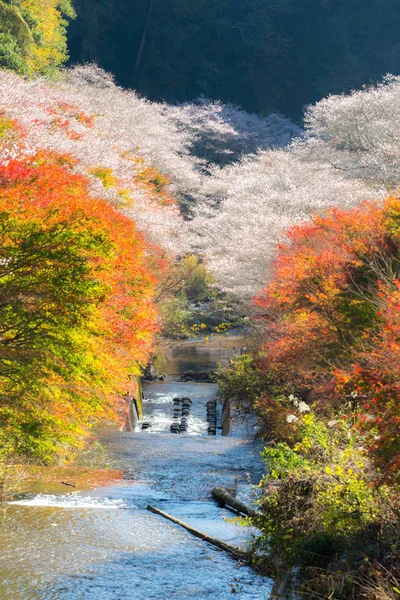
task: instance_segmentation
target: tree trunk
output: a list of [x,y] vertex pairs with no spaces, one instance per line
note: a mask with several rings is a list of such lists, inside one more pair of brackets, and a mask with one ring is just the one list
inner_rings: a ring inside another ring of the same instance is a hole
[[246,505],[229,494],[226,490],[222,488],[216,487],[211,492],[214,497],[220,502],[225,505],[225,504],[232,507],[237,511],[247,516],[251,517],[255,517],[260,516],[258,512],[252,509]]
[[154,0],[150,0],[146,19],[146,23],[143,32],[139,48],[135,65],[135,72],[139,69],[141,62],[144,49],[147,37],[149,27],[153,10],[154,4]]
[[196,529],[182,521],[155,507],[148,505],[147,510],[153,513],[161,516],[179,525],[196,537],[211,544],[216,547],[225,551],[237,560],[248,562],[248,558],[247,553],[239,548],[234,547],[226,543],[204,533]]

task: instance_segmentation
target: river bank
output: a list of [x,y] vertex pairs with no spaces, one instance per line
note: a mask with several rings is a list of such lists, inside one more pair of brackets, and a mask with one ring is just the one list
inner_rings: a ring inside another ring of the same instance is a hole
[[[207,434],[206,403],[218,392],[215,384],[177,382],[175,375],[169,375],[168,381],[145,384],[144,418],[151,426],[144,431],[124,432],[106,428],[98,433],[106,464],[113,470],[114,480],[89,489],[61,488],[60,481],[46,482],[41,489],[22,494],[5,508],[0,531],[1,563],[0,598],[18,600],[124,599],[155,600],[170,598],[185,600],[189,598],[226,600],[234,593],[244,600],[268,600],[272,582],[175,526],[146,511],[147,504],[153,504],[209,534],[235,545],[245,546],[250,532],[227,521],[232,515],[217,506],[210,496],[212,487],[221,486],[233,489],[242,500],[251,501],[252,485],[258,482],[262,469],[258,444],[254,442],[253,423],[244,418],[235,420],[232,435],[223,438],[219,429],[215,437]],[[214,367],[226,355],[233,341],[222,340],[220,354],[215,349],[208,353],[206,343],[184,344],[173,351],[176,366],[184,370],[193,353],[199,354]],[[187,434],[171,435],[170,428],[173,419],[173,399],[184,396],[192,399]],[[70,469],[67,482],[75,485],[75,474]]]

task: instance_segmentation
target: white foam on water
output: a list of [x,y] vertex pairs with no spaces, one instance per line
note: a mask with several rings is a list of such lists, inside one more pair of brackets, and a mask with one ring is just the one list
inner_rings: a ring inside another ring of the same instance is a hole
[[126,508],[126,505],[122,499],[115,499],[85,496],[81,496],[78,492],[67,495],[58,495],[40,494],[11,501],[7,504],[35,507],[58,507],[68,509],[115,509]]
[[202,435],[206,433],[208,428],[208,423],[205,419],[194,415],[189,415],[187,420],[188,424],[188,429],[187,433],[190,435]]

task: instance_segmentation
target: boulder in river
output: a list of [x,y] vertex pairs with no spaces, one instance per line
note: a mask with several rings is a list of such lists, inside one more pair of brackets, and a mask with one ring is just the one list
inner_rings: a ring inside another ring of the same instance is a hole
[[143,374],[143,376],[144,380],[149,381],[164,381],[167,377],[168,376],[164,373],[160,373],[153,363],[149,363],[146,368]]
[[192,381],[206,383],[215,383],[213,378],[214,372],[195,371],[191,370],[186,370],[181,376],[179,380],[181,382],[185,382]]

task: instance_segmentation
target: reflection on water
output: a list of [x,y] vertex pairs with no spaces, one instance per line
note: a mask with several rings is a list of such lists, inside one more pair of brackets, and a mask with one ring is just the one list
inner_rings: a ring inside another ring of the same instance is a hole
[[171,343],[164,348],[163,357],[159,365],[160,371],[172,376],[180,375],[189,370],[197,371],[213,371],[219,363],[223,364],[227,364],[232,355],[240,353],[246,345],[246,341],[244,337],[240,335],[231,335],[211,336],[207,338],[200,338],[194,341],[188,340]]
[[[260,475],[259,449],[244,431],[235,437],[207,437],[204,405],[216,392],[216,386],[204,384],[159,383],[146,386],[145,419],[151,422],[151,428],[142,432],[103,431],[101,442],[107,446],[111,464],[127,474],[128,479],[91,489],[61,493],[46,488],[46,493],[21,495],[5,509],[0,525],[0,600],[7,600],[190,600],[227,600],[232,597],[232,588],[241,600],[268,600],[271,586],[269,580],[259,576],[246,566],[241,566],[224,553],[195,538],[177,526],[146,511],[147,504],[153,504],[200,529],[232,544],[244,545],[249,532],[224,519],[233,516],[219,508],[210,498],[210,490],[216,485],[236,487],[240,498],[247,500],[251,492],[248,480],[256,481]],[[177,396],[189,396],[193,401],[189,429],[186,434],[175,435],[168,432],[172,416],[172,399]]]

